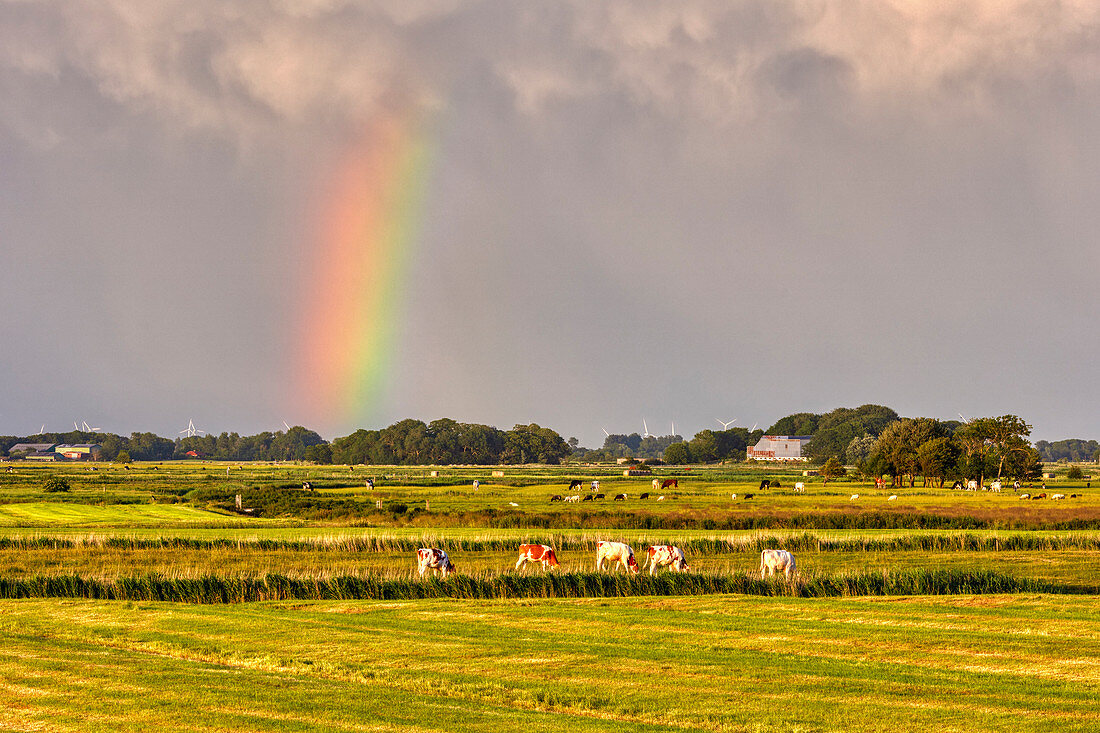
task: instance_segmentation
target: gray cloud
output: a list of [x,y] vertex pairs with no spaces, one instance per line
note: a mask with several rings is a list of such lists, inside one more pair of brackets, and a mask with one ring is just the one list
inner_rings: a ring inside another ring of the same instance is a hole
[[[434,109],[441,123],[422,232],[405,298],[402,334],[386,405],[358,422],[372,424],[410,415],[510,423],[537,419],[595,444],[606,428],[628,430],[643,417],[690,432],[707,424],[716,410],[766,424],[787,412],[877,401],[909,414],[1018,413],[1036,422],[1041,437],[1097,437],[1100,423],[1079,394],[1097,357],[1093,277],[1100,255],[1089,236],[1097,227],[1095,111],[1100,91],[1100,10],[1086,2],[765,3],[755,2],[513,4],[492,2],[116,2],[0,3],[0,302],[4,304],[1,430],[13,433],[99,414],[109,429],[169,429],[188,415],[217,430],[272,428],[294,418],[293,325],[312,258],[310,213],[327,170],[366,119],[397,97]],[[358,427],[335,418],[317,427],[330,436]]]

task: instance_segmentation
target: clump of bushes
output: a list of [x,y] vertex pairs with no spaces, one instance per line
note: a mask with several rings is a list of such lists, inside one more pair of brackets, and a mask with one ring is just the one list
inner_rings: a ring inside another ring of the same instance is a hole
[[43,491],[51,493],[66,492],[70,491],[71,486],[68,480],[64,476],[54,476],[47,478],[43,485]]
[[1079,480],[1083,478],[1083,472],[1080,466],[1073,466],[1068,470],[1067,477],[1070,480]]

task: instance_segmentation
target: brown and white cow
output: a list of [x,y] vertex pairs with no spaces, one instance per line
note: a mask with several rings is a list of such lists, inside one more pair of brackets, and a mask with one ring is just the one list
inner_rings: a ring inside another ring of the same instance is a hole
[[607,563],[620,564],[629,571],[635,574],[639,573],[639,567],[635,559],[634,552],[630,546],[620,542],[600,541],[597,543],[596,558],[596,568],[598,572],[604,570]]
[[689,570],[683,552],[680,548],[669,545],[649,546],[647,553],[647,562],[650,574],[655,575],[658,567],[670,567],[677,572],[685,572]]
[[450,560],[446,552],[440,549],[434,548],[418,548],[417,553],[419,575],[422,578],[428,569],[440,571],[442,578],[446,578],[449,572],[455,572],[455,566]]
[[560,564],[557,559],[554,551],[552,547],[540,544],[521,544],[519,548],[520,554],[515,567],[517,570],[523,565],[530,562],[541,563],[544,569],[557,566]]

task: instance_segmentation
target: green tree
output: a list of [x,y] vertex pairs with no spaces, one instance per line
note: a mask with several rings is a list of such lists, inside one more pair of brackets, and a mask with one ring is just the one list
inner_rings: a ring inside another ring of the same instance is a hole
[[846,470],[837,457],[834,456],[829,458],[820,470],[820,475],[824,478],[823,485],[828,483],[830,479],[842,477],[846,475]]
[[926,482],[930,479],[936,481],[938,486],[942,488],[947,477],[956,469],[959,455],[959,448],[952,439],[946,436],[941,436],[922,443],[918,449],[918,460],[920,464],[922,474]]
[[692,462],[691,454],[688,442],[678,442],[670,445],[665,449],[663,459],[665,463],[670,464],[679,465],[688,464]]
[[128,451],[124,450],[120,450],[117,454],[115,458],[116,461],[122,463],[127,464],[132,462],[132,459]]
[[1075,465],[1070,468],[1067,474],[1067,478],[1071,480],[1079,480],[1083,478],[1083,473],[1081,467]]

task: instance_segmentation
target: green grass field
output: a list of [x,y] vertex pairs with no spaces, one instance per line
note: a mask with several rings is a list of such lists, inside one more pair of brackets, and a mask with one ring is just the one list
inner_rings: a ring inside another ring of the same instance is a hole
[[[512,575],[519,541],[555,544],[565,573],[591,572],[595,539],[622,539],[643,555],[646,544],[680,543],[698,577],[742,578],[757,571],[761,545],[793,548],[802,579],[810,583],[878,574],[998,573],[1036,583],[987,586],[989,595],[800,598],[721,595],[485,600],[218,602],[216,593],[184,603],[46,598],[0,600],[0,730],[138,731],[168,725],[172,730],[659,731],[1100,730],[1100,671],[1100,492],[1083,482],[1052,481],[1047,493],[1081,494],[1061,502],[1020,500],[1013,495],[916,487],[879,492],[855,480],[828,484],[808,477],[806,495],[793,494],[796,469],[734,466],[662,473],[682,482],[661,502],[639,500],[650,479],[624,479],[615,467],[510,468],[494,479],[488,467],[454,469],[321,467],[263,464],[162,463],[107,467],[18,465],[0,473],[0,582],[72,577],[140,586],[143,578],[181,579],[181,585],[275,577],[326,582],[344,576],[413,584],[415,546],[445,546],[464,576],[483,583]],[[209,496],[264,495],[306,500],[307,514],[281,510],[259,517],[237,515]],[[609,501],[568,504],[547,501],[573,477],[598,480]],[[707,530],[732,517],[742,523],[770,517],[781,529]],[[936,529],[900,529],[890,523],[897,517],[943,519]],[[40,484],[55,473],[71,480],[70,493],[44,494]],[[1090,595],[999,595],[1011,586]],[[806,518],[827,517],[836,528],[804,529]],[[763,476],[780,477],[781,489],[755,490]],[[408,506],[405,512],[375,511],[377,501]],[[353,507],[342,514],[325,511],[326,505]],[[645,529],[650,517],[670,528]]]
[[935,598],[833,599],[711,597],[505,601],[320,602],[249,604],[227,607],[88,601],[0,601],[0,725],[12,730],[140,731],[170,723],[173,730],[617,731],[621,730],[804,731],[1093,731],[1100,725],[1096,696],[1100,682],[1100,598],[1027,595]]

